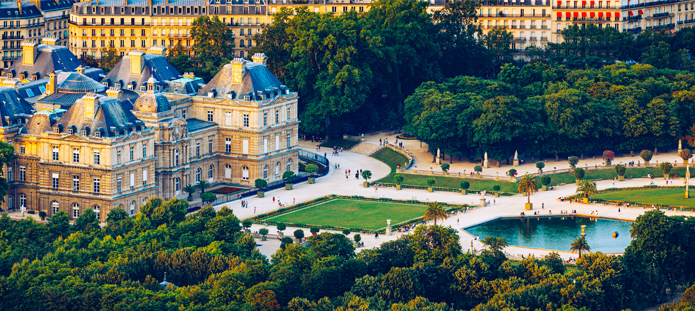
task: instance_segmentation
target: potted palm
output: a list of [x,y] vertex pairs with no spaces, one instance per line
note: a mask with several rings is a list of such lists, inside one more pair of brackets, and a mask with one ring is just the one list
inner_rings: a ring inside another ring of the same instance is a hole
[[580,159],[576,156],[571,156],[569,157],[568,158],[568,162],[570,166],[571,169],[575,169],[577,164],[578,164],[579,160]]
[[257,193],[257,197],[259,198],[263,198],[264,196],[264,189],[267,185],[267,181],[263,179],[259,178],[255,180],[255,186],[258,190]]
[[588,203],[588,199],[589,197],[597,192],[596,184],[592,181],[590,180],[582,180],[578,182],[577,192],[582,194],[583,198],[583,202],[586,204]]
[[370,170],[365,170],[362,172],[362,176],[365,180],[364,184],[362,185],[366,188],[369,187],[369,183],[368,181],[372,176],[372,174]]
[[468,190],[470,186],[470,183],[468,181],[464,180],[460,182],[461,194],[466,195]]
[[430,178],[426,180],[426,182],[428,186],[428,192],[433,192],[433,187],[436,181],[432,178]]
[[394,177],[396,184],[396,188],[397,190],[401,190],[401,185],[404,180],[404,176],[401,174],[396,174]]
[[545,191],[547,191],[549,186],[551,182],[551,177],[549,176],[543,176],[542,178],[541,176],[542,189]]
[[305,171],[311,174],[310,178],[309,176],[308,179],[308,183],[310,184],[314,184],[315,182],[315,174],[318,170],[318,166],[314,164],[309,164],[305,167]]
[[436,227],[436,223],[437,219],[443,220],[448,218],[448,216],[446,212],[441,204],[437,202],[433,202],[428,204],[424,215],[423,220],[434,220],[434,224]]
[[625,180],[624,179],[624,175],[626,171],[626,167],[624,165],[620,164],[619,164],[615,166],[615,170],[618,176],[618,180],[621,181]]
[[532,203],[530,203],[530,195],[538,190],[537,179],[532,176],[528,174],[524,174],[520,179],[518,183],[518,191],[527,195],[528,200],[525,206],[525,210],[532,210]]
[[576,239],[571,243],[570,250],[572,253],[576,251],[578,252],[578,257],[581,258],[582,251],[587,251],[588,253],[591,249],[584,237],[580,237]]
[[663,173],[664,177],[664,179],[668,179],[671,171],[673,167],[670,163],[671,162],[662,162],[659,166]]
[[205,189],[210,187],[211,186],[209,182],[206,180],[202,180],[202,179],[197,183],[196,187],[201,190],[201,196],[204,192],[205,194]]
[[193,200],[193,193],[196,191],[197,187],[191,184],[188,184],[183,187],[183,190],[188,193],[187,201],[189,201]]
[[577,183],[584,178],[585,174],[585,170],[581,168],[576,168],[574,171],[574,176],[576,180]]
[[285,183],[285,189],[288,190],[292,190],[292,183],[296,178],[296,176],[294,172],[292,171],[287,171],[283,173],[282,178]]

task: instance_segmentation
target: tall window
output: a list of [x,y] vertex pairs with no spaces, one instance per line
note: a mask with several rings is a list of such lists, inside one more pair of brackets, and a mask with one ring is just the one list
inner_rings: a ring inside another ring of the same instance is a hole
[[179,164],[179,153],[178,149],[175,149],[174,152],[174,166],[178,166]]
[[212,110],[208,110],[207,113],[207,121],[209,122],[213,122],[213,112]]
[[209,139],[209,146],[208,150],[210,154],[211,153],[213,152],[213,139]]
[[57,174],[53,174],[52,177],[52,188],[54,189],[58,189],[59,187],[59,175]]
[[267,114],[268,116],[267,112],[264,112],[263,115],[263,126],[267,126]]
[[20,197],[19,202],[20,208],[26,208],[26,195],[24,194],[20,194],[19,199]]
[[230,177],[231,179],[231,165],[227,164],[225,166],[225,178],[229,179]]
[[225,138],[225,151],[226,153],[230,153],[231,151],[231,138]]
[[79,149],[77,148],[73,148],[73,163],[79,163],[80,159],[79,161],[80,156]]
[[134,146],[130,146],[129,148],[130,160],[131,162],[134,161]]
[[196,142],[195,153],[196,151],[196,157],[200,156],[200,142]]
[[232,115],[231,112],[225,112],[225,126],[231,126]]
[[286,135],[286,147],[289,148],[291,147],[291,134],[289,131]]
[[279,109],[276,109],[275,112],[275,124],[279,124]]
[[122,188],[122,177],[118,177],[117,180],[117,192],[121,192]]
[[79,208],[79,204],[75,203],[73,203],[72,208],[73,214],[73,218],[79,218],[80,211]]
[[58,201],[52,201],[51,205],[52,211],[52,215],[54,215],[59,212],[59,205]]
[[276,162],[275,169],[275,176],[276,178],[279,177],[280,169],[280,162]]
[[117,150],[117,157],[116,155],[117,160],[117,164],[119,164],[120,166],[121,162],[121,150],[119,150],[121,149]]
[[249,127],[249,116],[248,114],[244,114],[243,117],[243,126],[245,127]]
[[215,166],[211,165],[209,166],[208,175],[208,179],[212,180],[213,179],[214,167]]
[[79,191],[79,176],[77,175],[73,175],[73,190],[75,191]]
[[26,167],[21,166],[20,168],[19,179],[21,181],[25,181],[26,179]]
[[266,164],[263,169],[263,179],[267,179],[268,177],[268,167]]
[[201,170],[199,167],[196,171],[195,180],[197,182],[199,182],[201,179]]
[[100,191],[100,178],[94,178],[93,181],[93,187],[94,191],[92,192],[99,193]]
[[143,155],[142,153],[143,158],[146,158],[147,156],[147,145],[145,142],[142,147],[142,151]]
[[142,178],[143,185],[144,187],[147,183],[148,176],[148,172],[145,168],[145,170],[143,170],[143,180]]
[[135,214],[135,201],[132,201],[130,205],[130,216],[134,216]]
[[55,146],[53,146],[52,149],[52,157],[53,161],[59,161],[59,147]]
[[290,159],[288,159],[286,167],[286,171],[291,171],[292,160]]
[[247,166],[243,166],[242,169],[242,180],[249,180],[249,168]]
[[94,211],[96,215],[95,219],[100,220],[100,207],[95,205],[93,208]]
[[94,151],[94,163],[95,165],[99,165],[100,163],[100,151]]
[[291,113],[290,115],[291,109],[289,106],[286,109],[286,121],[289,121],[291,118]]

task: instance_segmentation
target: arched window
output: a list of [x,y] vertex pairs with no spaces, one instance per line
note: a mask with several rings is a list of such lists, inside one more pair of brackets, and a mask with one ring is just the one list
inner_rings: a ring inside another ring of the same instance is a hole
[[143,199],[142,204],[143,205],[145,205],[147,202],[148,198],[147,197]]
[[20,194],[19,199],[20,210],[21,209],[26,209],[26,195],[24,194]]
[[72,206],[73,218],[79,218],[80,213],[79,204],[74,202]]
[[178,166],[179,164],[179,153],[178,149],[175,149],[174,152],[174,166]]
[[242,169],[242,180],[249,180],[249,168],[247,166],[243,166]]
[[212,182],[214,173],[214,166],[212,165],[210,165],[208,171],[208,178],[210,182]]
[[225,178],[229,179],[230,177],[231,179],[231,165],[227,164],[225,166]]
[[130,216],[134,216],[135,214],[135,201],[132,201],[130,205]]
[[279,177],[280,167],[280,162],[276,162],[275,169],[275,176],[276,178]]
[[96,215],[96,219],[99,220],[100,220],[100,207],[96,205],[93,207],[93,211],[94,211]]
[[290,159],[288,159],[286,167],[286,171],[291,171],[292,169],[292,160]]
[[201,169],[199,168],[197,168],[195,177],[195,181],[198,182],[201,180]]
[[53,200],[51,204],[52,210],[52,215],[53,215],[59,212],[59,205],[58,201]]
[[268,167],[266,164],[263,169],[263,179],[267,179],[268,177]]
[[180,187],[181,187],[180,183],[180,179],[178,178],[174,178],[175,188],[175,195],[179,195],[180,193]]

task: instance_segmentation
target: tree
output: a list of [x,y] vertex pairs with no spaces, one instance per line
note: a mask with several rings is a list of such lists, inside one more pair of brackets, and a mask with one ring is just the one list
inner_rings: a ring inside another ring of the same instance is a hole
[[536,165],[537,168],[541,173],[544,167],[545,167],[545,163],[543,162],[537,162]]
[[501,190],[501,186],[499,185],[493,185],[493,191],[498,192]]
[[317,227],[311,227],[310,229],[310,233],[312,233],[312,235],[315,235],[321,230]]
[[436,182],[435,179],[431,178],[429,178],[426,180],[426,184],[427,182],[428,187],[432,188]]
[[53,214],[49,219],[48,228],[49,226],[49,232],[56,237],[60,237],[67,238],[69,234],[70,230],[69,217],[66,212],[62,210]]
[[619,177],[620,176],[624,176],[625,172],[626,172],[626,168],[625,166],[621,164],[617,164],[615,167],[615,170]]
[[547,186],[549,186],[551,182],[551,177],[549,176],[543,176],[542,178],[541,176],[541,181],[542,185]]
[[[5,166],[10,164],[14,157],[14,146],[3,141],[0,141],[0,176],[4,176]],[[5,198],[8,194],[9,184],[5,177],[0,177],[0,203],[5,202]]]
[[690,150],[688,149],[681,149],[678,154],[683,160],[686,165],[688,162],[693,156]]
[[432,203],[428,203],[423,220],[434,220],[434,225],[436,226],[437,219],[439,219],[443,220],[448,218],[448,216],[443,207],[440,203],[436,202],[430,202]]
[[343,232],[342,230],[343,235],[347,236],[351,233],[350,229],[343,229]]
[[580,237],[572,241],[570,247],[570,251],[573,252],[578,252],[578,257],[581,258],[582,251],[590,252],[590,247],[586,241],[584,237]]
[[328,257],[337,256],[347,260],[355,257],[354,248],[349,239],[344,234],[336,234],[325,232],[319,234],[315,234],[307,238],[307,241],[310,245],[315,260]]
[[104,69],[105,73],[109,73],[122,58],[121,54],[115,49],[114,43],[109,43],[109,47],[103,50],[103,52],[101,60],[101,64],[100,68]]
[[461,189],[466,190],[470,187],[470,183],[468,181],[464,180],[462,181],[461,181],[459,185]]
[[285,171],[282,176],[283,181],[287,183],[292,183],[296,178],[296,176],[294,172],[292,171]]
[[201,71],[196,67],[196,63],[192,60],[188,53],[189,53],[179,42],[172,48],[167,51],[166,59],[180,72],[193,72],[197,74]]
[[480,241],[485,245],[488,252],[490,252],[493,257],[504,257],[503,249],[508,246],[508,244],[505,238],[501,237],[487,236]]
[[450,166],[450,164],[448,163],[443,163],[442,165],[441,163],[441,168],[443,172],[447,172],[449,170]]
[[305,170],[306,172],[311,174],[313,177],[318,170],[319,169],[317,165],[312,163],[313,164],[310,164],[306,165]]
[[673,167],[670,163],[671,162],[663,162],[659,165],[664,175],[664,177],[669,177],[669,175]]
[[358,243],[361,241],[361,235],[359,234],[355,234],[353,237],[354,241]]
[[478,1],[467,0],[463,1],[449,1],[441,10],[436,10],[432,16],[436,26],[441,30],[438,33],[438,39],[439,45],[443,52],[440,62],[440,67],[445,77],[452,77],[460,75],[481,75],[490,72],[490,67],[484,65],[490,63],[490,58],[481,40],[476,39],[482,36],[482,32],[478,24],[478,11],[481,5]]
[[512,62],[512,53],[511,46],[513,35],[501,27],[494,27],[484,37],[485,44],[489,52],[494,56],[495,72],[504,64]]
[[583,197],[587,198],[597,192],[596,184],[593,181],[584,179],[586,180],[581,180],[578,182],[577,189],[577,193],[581,193]]
[[45,211],[39,211],[39,216],[43,222],[44,219],[45,220],[47,215]]
[[478,174],[480,174],[483,170],[482,166],[478,165],[477,164],[474,168],[474,171]]
[[303,239],[304,237],[304,231],[300,229],[296,229],[293,234],[296,239],[299,240]]
[[195,19],[192,23],[190,33],[194,43],[194,48],[199,59],[205,62],[212,62],[216,67],[221,64],[229,61],[228,57],[234,54],[233,50],[234,44],[234,35],[232,29],[230,28],[216,16],[211,17],[207,16],[202,16]]
[[396,174],[395,176],[394,174],[394,179],[396,183],[396,184],[401,185],[404,180],[404,176],[401,174]]
[[575,178],[577,182],[581,181],[584,178],[585,174],[585,170],[582,168],[575,168],[573,172]]
[[528,199],[527,203],[530,204],[530,195],[533,193],[537,192],[538,190],[537,180],[532,176],[528,174],[524,174],[520,179],[518,183],[518,190],[520,193],[524,193],[527,195]]
[[257,179],[256,179],[254,183],[256,188],[260,190],[263,190],[266,186],[267,188],[267,182],[265,179],[259,178]]
[[266,236],[269,232],[270,231],[266,228],[262,228],[258,231],[262,236],[265,241]]
[[370,170],[366,170],[362,171],[362,176],[368,183],[368,181],[372,176],[372,174]]
[[645,162],[645,164],[648,164],[650,160],[651,160],[653,155],[651,151],[649,150],[643,150],[640,152],[640,156]]
[[576,156],[570,156],[568,159],[568,163],[569,163],[571,168],[574,169],[578,163],[579,162],[579,158]]
[[293,37],[288,34],[289,26],[288,22],[293,14],[293,10],[283,6],[278,12],[273,14],[273,22],[264,26],[261,32],[254,35],[255,46],[251,49],[250,53],[263,53],[268,57],[266,65],[269,70],[281,81],[288,80],[285,76],[287,63],[292,57]]
[[95,216],[97,216],[95,212],[91,209],[85,209],[81,214],[75,221],[73,228],[76,231],[80,231],[89,232],[100,229],[99,224],[99,219]]
[[190,201],[193,199],[193,193],[196,191],[197,187],[191,184],[188,184],[183,187],[183,190],[188,193],[188,197],[187,200]]
[[202,179],[197,183],[196,187],[201,190],[201,196],[205,191],[205,189],[210,187],[212,185],[206,180]]
[[201,200],[203,205],[206,203],[211,203],[216,201],[216,196],[214,193],[210,192],[206,192],[206,193],[201,194]]
[[282,231],[286,230],[287,226],[286,228],[286,224],[282,223],[278,223],[277,225],[277,229],[278,231]]

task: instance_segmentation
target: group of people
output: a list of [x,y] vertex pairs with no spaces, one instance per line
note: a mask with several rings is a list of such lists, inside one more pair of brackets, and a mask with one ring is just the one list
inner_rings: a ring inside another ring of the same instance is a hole
[[333,149],[332,155],[335,156],[339,156],[339,153],[344,151],[342,147],[334,146]]
[[[347,180],[351,174],[352,174],[350,169],[346,169],[345,171],[345,175],[346,179]],[[355,174],[355,178],[358,179],[362,172],[362,169],[358,169],[360,170],[356,170]]]

